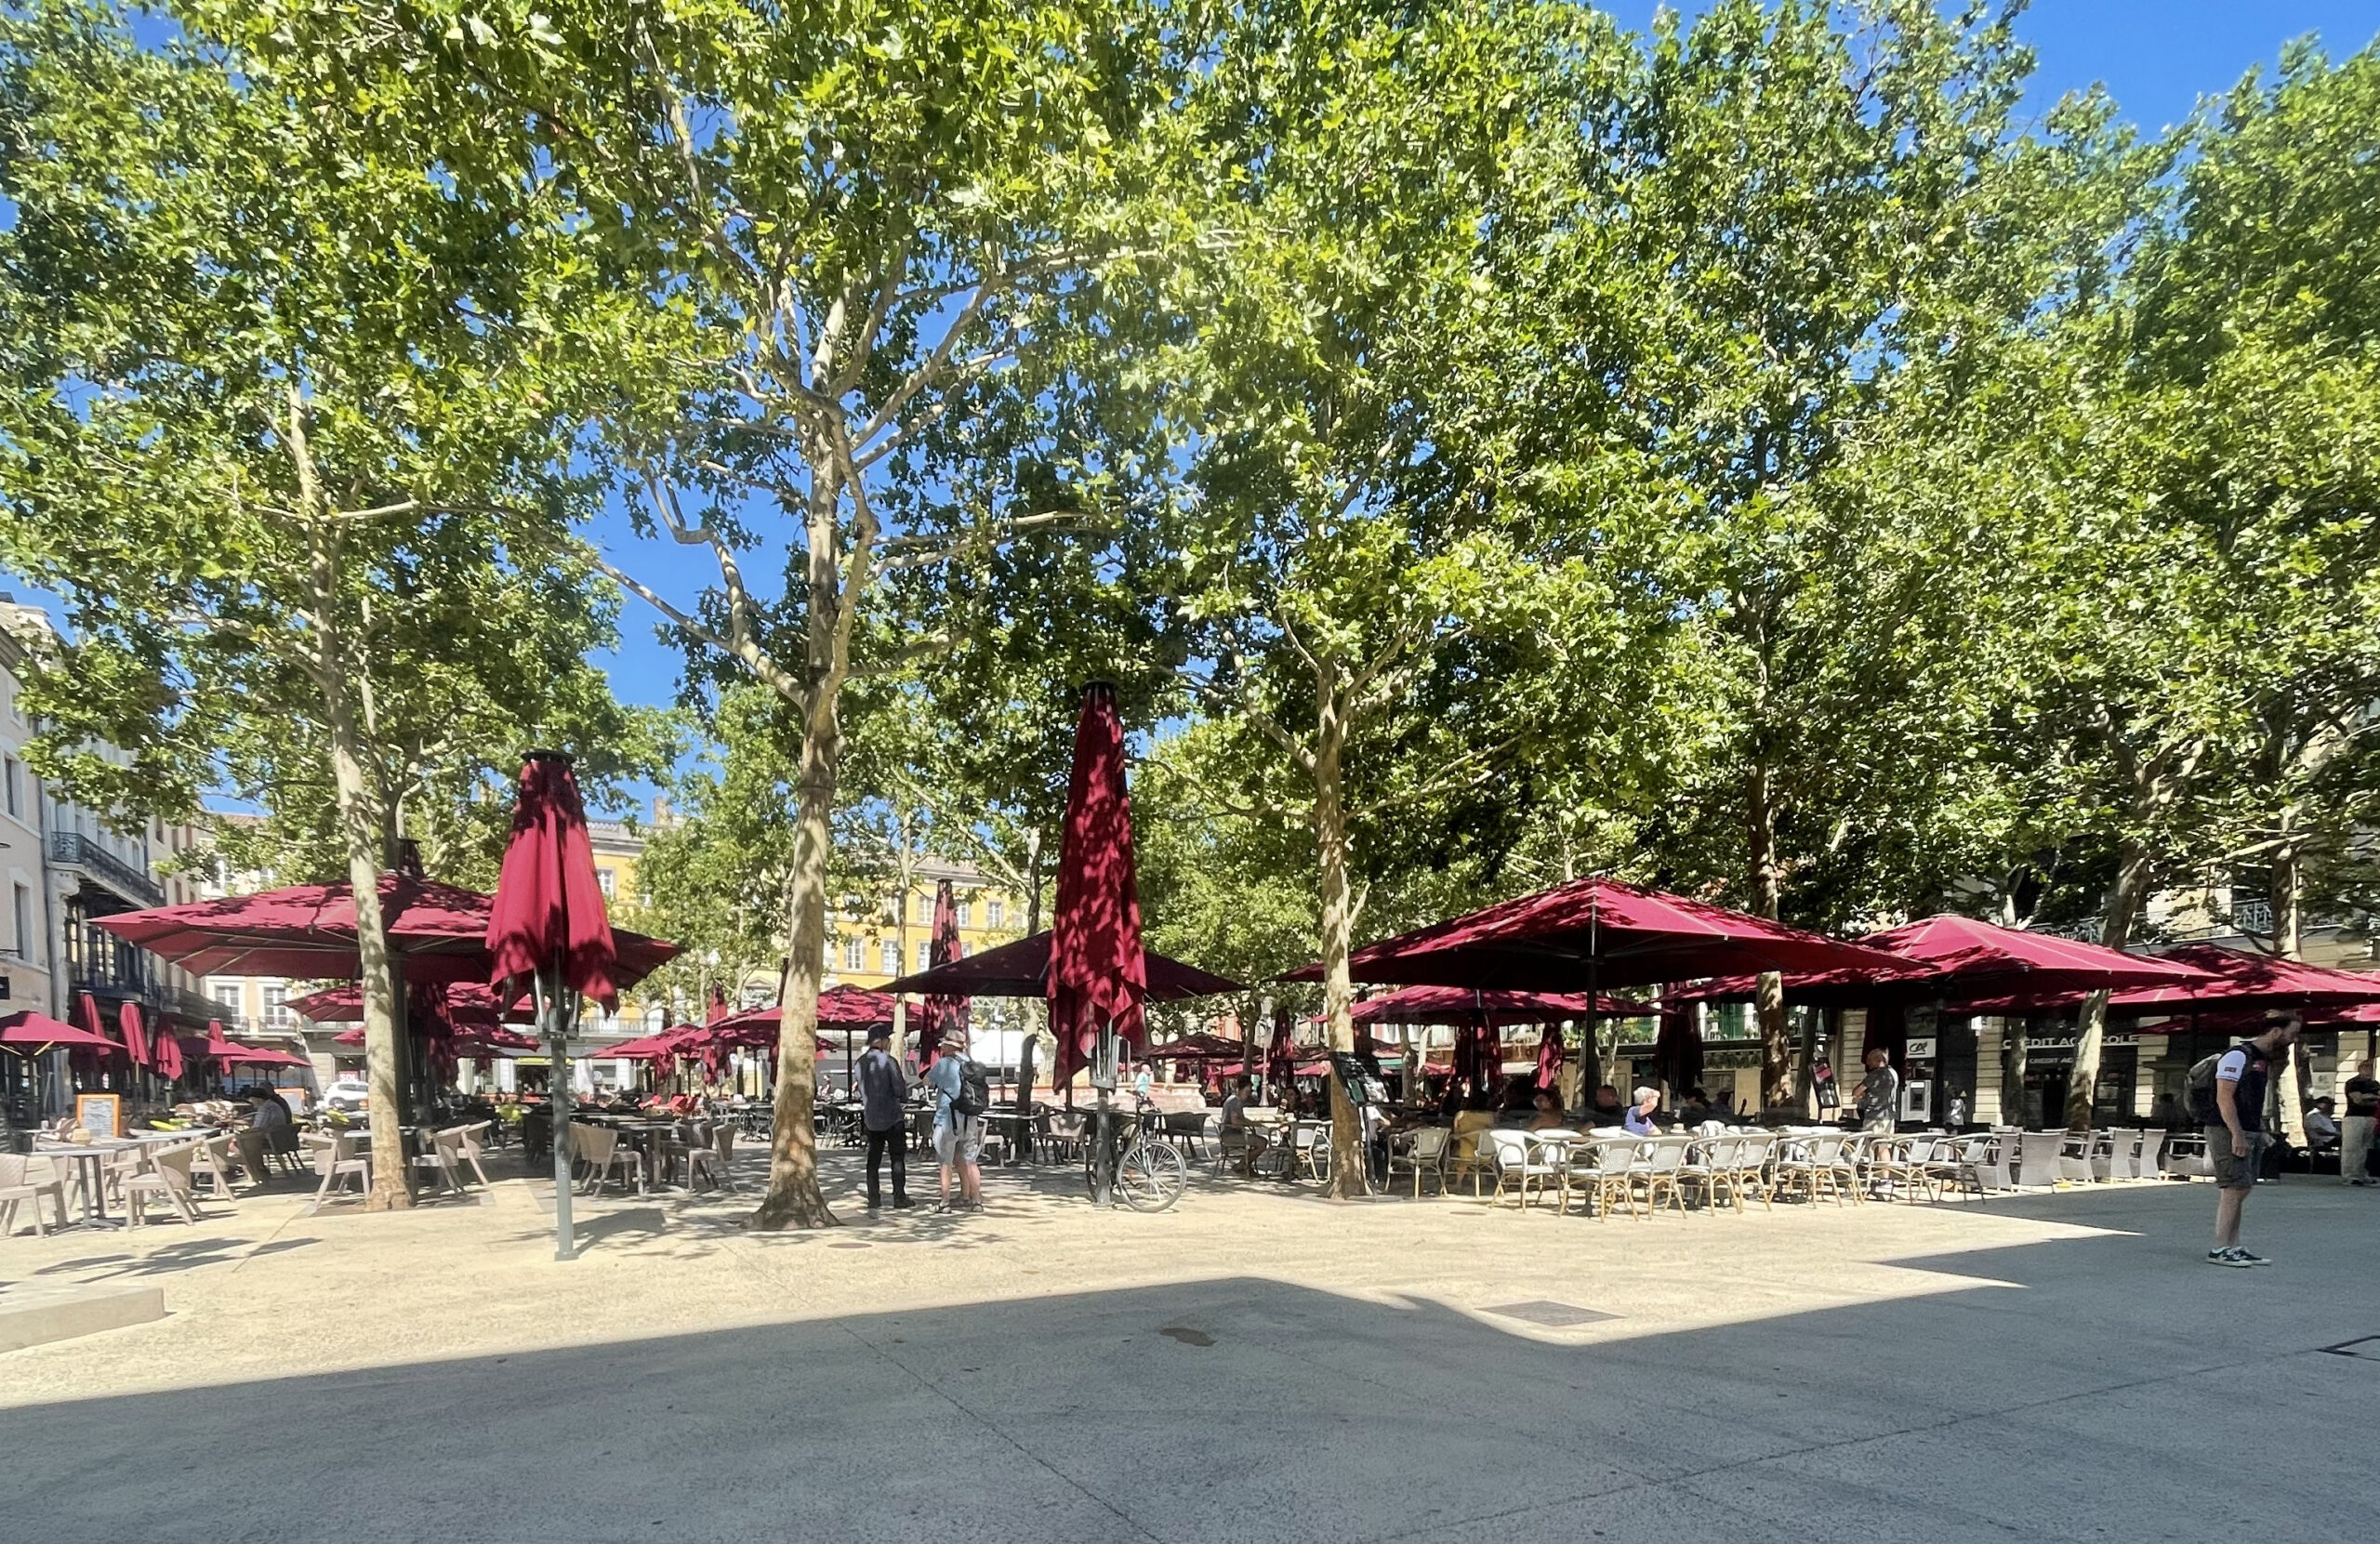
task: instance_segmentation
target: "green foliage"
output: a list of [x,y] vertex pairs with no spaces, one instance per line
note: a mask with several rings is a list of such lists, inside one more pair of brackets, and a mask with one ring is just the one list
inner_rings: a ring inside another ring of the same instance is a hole
[[[141,47],[112,7],[50,4],[10,15],[0,34],[1,186],[17,217],[0,240],[0,329],[12,389],[0,408],[0,495],[8,507],[0,561],[65,598],[73,640],[29,684],[26,705],[48,725],[34,763],[93,804],[186,815],[209,793],[254,801],[270,818],[237,838],[237,861],[291,879],[345,872],[328,760],[326,681],[344,692],[362,732],[376,813],[388,837],[414,834],[448,871],[483,875],[495,833],[491,795],[536,743],[578,752],[597,790],[653,759],[656,727],[619,709],[585,653],[610,643],[613,614],[563,525],[585,504],[543,333],[546,303],[519,248],[521,209],[464,201],[425,165],[364,145],[338,117],[294,112],[262,77],[192,38]],[[85,748],[102,740],[131,753],[123,767]]]

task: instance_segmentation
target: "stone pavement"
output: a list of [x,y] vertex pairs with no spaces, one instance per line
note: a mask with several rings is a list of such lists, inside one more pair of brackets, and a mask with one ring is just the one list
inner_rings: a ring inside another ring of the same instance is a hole
[[166,1319],[0,1356],[0,1537],[88,1541],[867,1540],[1151,1539],[2208,1539],[2263,1534],[2302,1544],[2371,1535],[2362,1475],[2380,1383],[2380,1194],[2302,1181],[2262,1188],[2250,1206],[2248,1242],[2281,1263],[2254,1273],[2203,1265],[2210,1189],[2155,1182],[1941,1207],[1885,1205],[1605,1221],[1458,1200],[1332,1204],[1273,1184],[1199,1181],[1173,1213],[1092,1215],[1074,1173],[994,1174],[983,1215],[864,1214],[852,1155],[826,1160],[845,1229],[754,1235],[734,1225],[744,1201],[580,1200],[581,1260],[551,1260],[549,1195],[512,1169],[485,1197],[391,1217],[311,1208],[297,1192],[247,1194],[197,1226],[0,1241],[0,1284],[134,1280],[165,1287]]

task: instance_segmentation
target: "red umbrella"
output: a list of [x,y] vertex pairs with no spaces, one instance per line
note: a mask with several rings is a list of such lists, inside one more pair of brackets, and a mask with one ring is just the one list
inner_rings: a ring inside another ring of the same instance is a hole
[[259,1048],[227,1042],[224,1050],[217,1056],[225,1065],[272,1065],[311,1066],[307,1058],[276,1049]]
[[1541,1091],[1556,1088],[1566,1058],[1566,1049],[1557,1024],[1549,1023],[1543,1026],[1537,1060],[1536,1087]]
[[1700,1084],[1704,1062],[1702,1047],[1691,1005],[1665,1004],[1660,1013],[1654,1055],[1656,1073],[1673,1092],[1681,1092]]
[[1583,994],[1489,990],[1418,984],[1355,1003],[1352,1011],[1356,1023],[1460,1024],[1482,1021],[1497,1023],[1550,1023],[1567,1019],[1584,1020],[1591,1015],[1627,1017],[1650,1015],[1657,1010],[1652,1004],[1605,996],[1592,1001]]
[[1091,1056],[1103,1029],[1112,1029],[1136,1050],[1146,1042],[1143,1010],[1148,978],[1142,945],[1123,735],[1111,685],[1095,682],[1086,687],[1077,730],[1052,917],[1049,995],[1057,1080],[1064,1082]]
[[151,1065],[152,1055],[138,1004],[128,1000],[121,1004],[119,1010],[119,1025],[125,1049],[135,1067],[146,1067]]
[[[90,923],[197,974],[251,974],[305,978],[353,978],[359,970],[353,905],[346,883],[308,885],[96,917]],[[413,983],[488,979],[495,897],[408,875],[388,874],[378,882],[383,914],[392,948],[403,957],[406,978]],[[676,944],[623,931],[615,934],[615,985],[629,985],[679,952]]]
[[[454,1025],[480,1032],[508,1020],[517,1023],[530,1023],[531,1015],[525,1005],[507,1009],[489,986],[478,982],[462,981],[422,984],[408,996],[425,1006],[431,994],[443,991],[446,1019]],[[290,1000],[286,1006],[300,1016],[317,1023],[363,1022],[363,994],[359,983],[349,982]]]
[[20,1010],[0,1018],[0,1044],[25,1055],[35,1055],[55,1049],[112,1052],[121,1049],[112,1040],[33,1010]]
[[[1832,1006],[2008,995],[2078,1002],[2094,990],[2186,985],[2207,979],[2205,971],[2172,959],[2135,955],[2028,930],[2010,929],[1968,917],[1944,915],[1864,936],[1859,944],[1885,952],[1901,962],[1899,969],[1883,973],[1864,969],[1789,973],[1785,984],[1788,1002]],[[1679,996],[1708,1001],[1752,999],[1757,988],[1753,976],[1741,975],[1712,981]]]
[[[921,1071],[932,1064],[945,1034],[963,1033],[969,1021],[970,1000],[964,996],[938,995],[926,996],[921,1008],[918,1065]],[[956,963],[965,953],[958,930],[954,888],[949,878],[938,881],[930,945],[930,968],[940,968]]]
[[492,960],[486,980],[516,1000],[523,982],[543,970],[566,988],[615,1010],[619,985],[615,979],[616,948],[597,877],[583,807],[568,758],[543,752],[531,754],[522,771],[510,834],[483,940]]
[[1192,1033],[1165,1043],[1149,1046],[1143,1054],[1144,1060],[1206,1061],[1226,1059],[1242,1059],[1247,1049],[1240,1041],[1205,1033]]
[[[1702,902],[1639,889],[1602,878],[1588,878],[1368,945],[1350,957],[1356,981],[1556,991],[1685,980],[1731,971],[1812,970],[1848,968],[1897,972],[1905,963],[1893,957]],[[1320,979],[1319,964],[1291,971],[1289,979]]]
[[590,996],[614,1010],[622,975],[595,870],[584,811],[568,758],[551,752],[534,752],[523,762],[509,842],[483,940],[489,960],[486,979],[500,994],[517,997],[523,983],[536,983],[542,1024],[554,1048],[556,1128],[554,1132],[557,1259],[575,1258],[575,1236],[569,1210],[568,1101],[559,1095],[568,1086],[566,995]]
[[1276,1105],[1294,1099],[1293,1077],[1295,1072],[1297,1049],[1294,1044],[1291,1016],[1287,1006],[1276,1004],[1272,1033],[1266,1057],[1265,1071],[1268,1095]]
[[[971,955],[955,962],[890,982],[879,990],[886,994],[1039,997],[1049,996],[1049,972],[1052,951],[1052,933],[1046,930]],[[1242,983],[1217,975],[1145,948],[1142,954],[1146,1002],[1167,1002],[1243,990]]]

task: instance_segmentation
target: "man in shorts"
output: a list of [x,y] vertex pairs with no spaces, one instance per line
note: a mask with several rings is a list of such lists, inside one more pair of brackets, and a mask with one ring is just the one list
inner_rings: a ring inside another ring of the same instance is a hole
[[2213,1247],[2206,1256],[2209,1263],[2235,1267],[2267,1266],[2270,1260],[2239,1247],[2243,1203],[2255,1182],[2267,1140],[2262,1128],[2267,1088],[2274,1065],[2287,1067],[2290,1049],[2299,1036],[2303,1023],[2295,1012],[2270,1013],[2264,1032],[2221,1054],[2215,1071],[2215,1106],[2219,1119],[2205,1124],[2207,1155],[2217,1185],[2217,1207]]
[[[960,1096],[968,1062],[964,1036],[954,1034],[942,1040],[940,1056],[925,1075],[936,1100],[932,1141],[939,1163],[940,1200],[935,1211],[981,1210],[980,1161],[984,1125],[982,1113],[963,1116],[953,1106]],[[950,1197],[955,1170],[960,1182],[960,1200],[955,1207]]]

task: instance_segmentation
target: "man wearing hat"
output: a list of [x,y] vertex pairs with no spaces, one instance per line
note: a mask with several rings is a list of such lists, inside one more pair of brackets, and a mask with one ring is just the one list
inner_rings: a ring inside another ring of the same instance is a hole
[[906,1088],[903,1068],[888,1050],[889,1028],[879,1026],[870,1030],[866,1050],[859,1060],[856,1073],[863,1107],[863,1122],[866,1136],[866,1205],[871,1210],[881,1207],[881,1169],[885,1155],[890,1152],[894,1208],[905,1209],[913,1205],[906,1194],[905,1156],[906,1145],[905,1109]]

